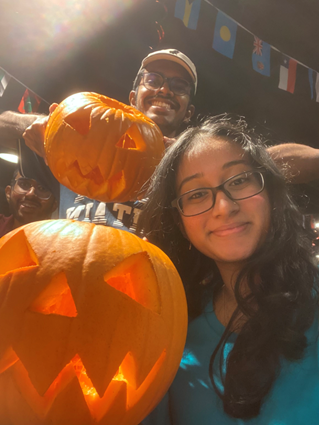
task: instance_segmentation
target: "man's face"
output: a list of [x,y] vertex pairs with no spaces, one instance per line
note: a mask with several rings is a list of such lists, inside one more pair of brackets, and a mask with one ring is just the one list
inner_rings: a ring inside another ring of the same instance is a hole
[[[36,221],[50,218],[51,214],[57,208],[57,203],[52,193],[48,200],[39,198],[38,193],[41,189],[41,185],[31,179],[26,179],[33,183],[39,190],[35,190],[35,187],[32,186],[29,191],[24,191],[17,187],[17,183],[12,182],[12,186],[8,186],[5,188],[6,196],[12,215],[13,214],[15,221],[21,224],[21,225]],[[15,179],[15,181],[23,176],[18,173]]]
[[[142,79],[137,91],[131,91],[130,96],[130,104],[135,107],[155,122],[159,127],[165,136],[170,137],[174,137],[178,131],[183,122],[188,122],[194,113],[194,106],[190,104],[190,94],[178,95],[174,94],[170,89],[166,80],[161,88],[151,90],[144,87]],[[186,70],[180,64],[166,60],[159,60],[153,62],[146,66],[146,71],[158,73],[165,78],[179,77],[192,83],[191,78]]]

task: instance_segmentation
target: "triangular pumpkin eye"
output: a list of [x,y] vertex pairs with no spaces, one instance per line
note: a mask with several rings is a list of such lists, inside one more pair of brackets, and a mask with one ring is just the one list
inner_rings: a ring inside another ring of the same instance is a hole
[[80,134],[84,136],[88,133],[91,127],[91,110],[89,107],[88,109],[84,109],[78,110],[70,114],[66,117],[64,118],[64,122],[67,124]]
[[[159,314],[161,307],[160,297],[158,289],[154,290],[153,288],[158,288],[157,278],[147,252],[142,252],[137,254],[133,254],[115,267],[104,276],[104,280],[112,287],[125,294],[148,309]],[[152,291],[148,289],[152,287]]]
[[144,139],[141,134],[136,124],[133,124],[120,139],[115,146],[122,149],[136,150],[139,151],[145,151],[146,149],[146,145]]
[[68,286],[66,275],[62,272],[55,276],[54,276],[49,285],[45,289],[32,303],[28,310],[44,314],[53,314],[71,317],[77,317],[77,311],[72,295],[69,285]]

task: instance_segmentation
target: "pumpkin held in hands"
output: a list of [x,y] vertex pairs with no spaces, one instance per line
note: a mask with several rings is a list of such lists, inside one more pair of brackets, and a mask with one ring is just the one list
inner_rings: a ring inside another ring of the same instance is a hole
[[167,390],[178,368],[186,338],[187,318],[185,295],[178,273],[166,255],[156,247],[127,232],[93,224],[63,220],[34,222],[18,229],[1,238],[0,246],[0,424],[11,425],[136,425],[155,407]]
[[73,95],[64,100],[55,110],[50,117],[45,134],[45,147],[47,162],[52,172],[58,181],[73,191],[82,195],[105,202],[124,202],[136,199],[138,194],[145,182],[149,179],[164,153],[164,145],[162,133],[154,122],[134,108],[99,94],[85,92]]

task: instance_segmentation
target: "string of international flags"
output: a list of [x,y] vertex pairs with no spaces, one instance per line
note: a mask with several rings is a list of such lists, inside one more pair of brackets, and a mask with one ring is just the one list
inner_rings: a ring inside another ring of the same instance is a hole
[[3,68],[0,65],[0,97],[2,97],[11,79],[15,80],[25,88],[25,91],[17,108],[18,111],[22,113],[29,113],[38,111],[39,106],[42,101],[49,105],[49,103],[38,95],[16,78],[9,73]]
[[285,54],[275,47],[260,39],[250,31],[239,23],[221,11],[208,0],[176,0],[174,16],[179,19],[181,19],[186,27],[193,30],[197,28],[201,7],[204,2],[208,4],[217,11],[213,39],[212,48],[216,51],[229,58],[233,59],[236,44],[237,28],[240,27],[244,30],[252,35],[252,66],[255,71],[267,77],[270,77],[271,50],[275,50],[281,54],[281,59],[279,71],[279,81],[278,88],[284,90],[293,94],[295,89],[297,66],[302,66],[308,69],[308,75],[310,94],[311,99],[315,99],[319,103],[319,73],[297,60]]

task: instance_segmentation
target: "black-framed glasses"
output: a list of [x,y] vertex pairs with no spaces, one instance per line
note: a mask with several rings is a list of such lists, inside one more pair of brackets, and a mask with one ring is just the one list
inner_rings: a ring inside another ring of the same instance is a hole
[[201,214],[213,208],[215,204],[217,191],[222,191],[230,200],[237,201],[252,197],[263,191],[264,187],[264,180],[263,173],[266,170],[249,170],[231,177],[217,187],[207,187],[191,190],[183,194],[171,202],[172,207],[177,208],[182,215],[189,217]]
[[49,190],[45,187],[39,184],[34,180],[26,178],[19,178],[14,180],[13,179],[12,185],[13,191],[18,194],[25,194],[29,192],[32,188],[34,188],[34,192],[37,197],[42,200],[48,200],[51,196],[52,194],[50,190]]
[[179,77],[175,77],[169,78],[165,77],[160,74],[151,72],[151,73],[145,72],[147,73],[142,74],[141,82],[147,90],[156,90],[160,88],[167,82],[170,90],[175,94],[180,96],[185,94],[190,95],[192,87],[191,83]]

